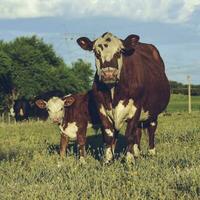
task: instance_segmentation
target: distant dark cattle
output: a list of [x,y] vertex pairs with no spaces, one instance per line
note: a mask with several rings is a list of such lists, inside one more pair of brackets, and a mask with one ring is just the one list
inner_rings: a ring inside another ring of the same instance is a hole
[[35,98],[33,102],[34,102],[33,109],[34,116],[42,120],[46,120],[48,118],[48,114],[47,110],[43,109],[40,109],[36,104],[35,106],[35,102],[39,99],[44,99],[42,100],[47,101],[53,97],[61,97],[65,94],[64,93],[58,90],[52,90],[54,91],[50,91],[43,93],[42,93],[36,97]]
[[92,91],[88,92],[83,94],[79,94],[69,95],[62,98],[54,97],[49,100],[50,101],[45,101],[42,99],[37,100],[36,103],[40,108],[48,110],[49,116],[52,121],[58,123],[61,132],[60,149],[60,155],[64,157],[69,139],[76,139],[79,147],[80,158],[82,159],[85,155],[86,134],[87,128],[92,126],[95,127],[100,124],[100,121],[97,108],[94,99]]
[[19,121],[28,120],[30,116],[31,112],[31,106],[28,100],[24,98],[16,100],[15,101],[13,106],[14,114],[16,121]]
[[157,117],[166,107],[169,101],[170,93],[169,83],[166,77],[164,63],[156,47],[150,44],[139,43],[139,36],[135,35],[130,35],[124,40],[118,38],[111,33],[105,33],[100,37],[93,41],[86,37],[82,37],[77,40],[78,44],[85,50],[93,51],[95,55],[96,70],[93,86],[94,95],[97,103],[100,116],[105,133],[106,150],[105,152],[106,162],[110,162],[113,158],[113,154],[115,149],[116,140],[118,132],[123,125],[127,124],[125,135],[127,143],[126,155],[127,161],[134,162],[134,157],[139,155],[141,132],[141,128],[147,128],[149,136],[149,154],[155,154],[155,150],[154,137],[157,126]]

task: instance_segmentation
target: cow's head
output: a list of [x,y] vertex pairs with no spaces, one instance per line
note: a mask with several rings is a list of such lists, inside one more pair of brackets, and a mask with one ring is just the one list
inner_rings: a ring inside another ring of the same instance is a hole
[[66,96],[62,98],[62,99],[58,97],[53,97],[47,101],[47,102],[41,99],[40,99],[35,102],[38,107],[42,109],[46,109],[48,112],[50,118],[53,122],[57,123],[61,123],[64,116],[64,109],[65,105],[66,107],[70,106],[74,103],[75,99],[71,96]]
[[95,60],[97,71],[98,77],[99,75],[99,80],[107,84],[110,84],[115,83],[119,80],[122,67],[123,63],[123,56],[129,56],[133,54],[135,46],[136,46],[139,40],[139,36],[135,35],[130,35],[124,40],[122,40],[118,38],[111,33],[104,33],[102,36],[93,41],[85,37],[80,37],[82,38],[77,39],[77,43],[85,50],[93,51],[95,55]]

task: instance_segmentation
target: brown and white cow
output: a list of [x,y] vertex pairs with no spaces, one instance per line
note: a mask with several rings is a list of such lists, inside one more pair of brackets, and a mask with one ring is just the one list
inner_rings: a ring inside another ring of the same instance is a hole
[[115,147],[116,139],[118,132],[123,125],[127,124],[125,135],[127,143],[127,152],[126,157],[128,161],[134,162],[134,153],[137,157],[140,149],[141,128],[147,128],[149,136],[149,151],[151,154],[155,154],[155,150],[154,137],[157,126],[157,117],[166,107],[169,101],[170,93],[169,83],[165,73],[165,69],[163,61],[156,47],[150,44],[140,43],[138,35],[130,35],[124,40],[118,38],[111,33],[104,33],[102,36],[93,41],[85,37],[82,37],[77,40],[78,44],[85,50],[93,51],[95,55],[96,70],[96,74],[94,79],[93,88],[94,95],[97,102],[98,108],[103,126],[106,133],[105,141],[107,146],[106,149],[106,162],[112,161]]
[[47,102],[42,99],[36,100],[36,104],[39,108],[47,110],[50,118],[53,122],[58,123],[61,132],[60,149],[60,155],[64,157],[69,140],[70,139],[76,139],[79,147],[80,158],[82,159],[85,155],[85,151],[86,137],[87,128],[93,126],[93,128],[98,127],[95,125],[100,125],[100,121],[95,101],[93,95],[92,91],[82,94],[68,95],[62,98],[56,97],[51,98]]

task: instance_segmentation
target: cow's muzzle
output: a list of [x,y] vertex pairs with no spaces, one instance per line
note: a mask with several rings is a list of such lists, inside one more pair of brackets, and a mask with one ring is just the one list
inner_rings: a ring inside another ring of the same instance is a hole
[[108,84],[117,82],[118,80],[118,69],[114,68],[106,67],[108,68],[102,68],[101,71],[101,79],[104,83]]
[[59,124],[61,120],[57,118],[53,118],[55,119],[52,119],[53,123],[58,124]]

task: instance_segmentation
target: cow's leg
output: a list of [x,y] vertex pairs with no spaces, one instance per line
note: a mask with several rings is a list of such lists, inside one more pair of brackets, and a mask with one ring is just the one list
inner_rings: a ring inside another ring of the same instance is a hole
[[139,157],[140,155],[140,144],[142,133],[142,129],[141,128],[137,128],[135,134],[134,143],[133,148],[133,152],[135,157]]
[[105,162],[106,164],[110,163],[113,159],[114,157],[114,153],[117,140],[117,132],[113,131],[113,133],[111,137],[106,131],[103,131],[104,141],[106,145],[105,154]]
[[66,147],[67,149],[69,139],[68,136],[67,136],[63,134],[61,134],[60,145],[60,156],[63,157],[65,156],[66,152]]
[[129,163],[134,163],[134,147],[136,147],[137,146],[138,148],[138,144],[134,144],[135,142],[135,137],[137,128],[132,125],[132,122],[131,122],[129,123],[128,123],[126,132],[125,133],[126,140],[127,144],[126,155],[126,161]]
[[126,139],[127,143],[126,156],[127,163],[128,162],[134,163],[134,153],[136,157],[137,156],[139,155],[140,134],[140,130],[137,127],[138,124],[137,123],[139,119],[140,115],[141,109],[138,108],[133,118],[129,120],[127,126],[125,134]]
[[157,120],[156,120],[152,122],[151,122],[149,127],[147,128],[149,137],[149,155],[154,155],[156,154],[155,145],[155,132],[157,128]]
[[114,157],[115,144],[116,144],[117,131],[114,128],[113,122],[112,122],[107,114],[112,111],[110,110],[106,110],[104,106],[102,104],[99,109],[100,111],[100,117],[102,125],[102,132],[104,140],[105,146],[105,163],[108,163],[112,161]]
[[86,141],[86,137],[87,125],[84,126],[80,128],[79,129],[77,133],[77,138],[78,148],[80,159],[81,162],[84,163],[85,163],[86,150],[85,149]]

